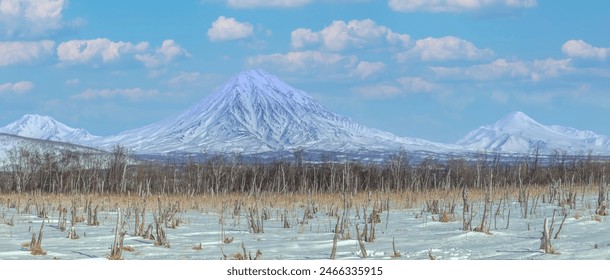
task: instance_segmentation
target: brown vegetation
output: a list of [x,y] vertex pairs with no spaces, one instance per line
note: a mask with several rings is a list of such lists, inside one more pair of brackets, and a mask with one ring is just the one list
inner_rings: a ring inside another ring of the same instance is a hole
[[[507,229],[510,223],[511,209],[505,205],[515,201],[519,206],[513,214],[526,218],[537,215],[539,203],[554,204],[562,209],[563,219],[554,237],[558,238],[564,222],[570,211],[585,194],[597,193],[597,205],[591,205],[595,220],[607,215],[608,193],[606,178],[610,162],[591,157],[570,157],[562,153],[545,157],[534,155],[503,163],[498,155],[479,154],[476,160],[452,159],[442,162],[431,158],[415,161],[405,152],[392,156],[384,163],[366,163],[326,161],[308,164],[301,160],[266,163],[245,162],[238,156],[230,157],[214,156],[198,161],[192,160],[134,164],[125,148],[118,147],[109,155],[105,156],[67,152],[43,152],[22,148],[9,152],[9,165],[0,174],[0,203],[21,212],[34,212],[42,221],[57,217],[58,229],[62,231],[70,230],[67,237],[77,239],[76,224],[95,226],[101,224],[97,213],[119,209],[114,241],[109,259],[122,259],[124,224],[133,225],[133,235],[153,240],[156,246],[170,247],[167,229],[174,229],[182,225],[181,213],[187,210],[214,211],[220,214],[219,224],[220,230],[219,243],[228,244],[234,240],[224,232],[225,223],[233,216],[234,227],[243,218],[247,229],[254,234],[264,233],[265,222],[271,219],[281,221],[283,228],[306,227],[311,220],[323,213],[334,223],[333,247],[330,258],[335,259],[338,240],[352,239],[354,230],[363,256],[366,257],[365,242],[376,242],[376,232],[388,227],[390,209],[420,208],[422,213],[439,222],[461,222],[455,208],[462,209],[462,230],[488,233],[497,227],[497,217],[505,217]],[[551,253],[554,216],[550,227],[544,231],[540,248]],[[43,227],[38,236],[34,235],[29,245],[31,252],[43,253],[41,246]],[[242,259],[253,258],[245,252],[240,253]],[[393,257],[401,254],[393,247]],[[576,210],[574,217],[579,218],[583,215]],[[12,217],[6,224],[15,224]],[[68,229],[68,211],[71,224]]]

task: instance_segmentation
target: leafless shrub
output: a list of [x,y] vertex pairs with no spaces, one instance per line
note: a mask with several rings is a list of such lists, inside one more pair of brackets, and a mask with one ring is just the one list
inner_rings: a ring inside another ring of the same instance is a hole
[[359,224],[356,224],[357,240],[361,251],[362,257],[363,258],[367,258],[367,252],[364,245],[361,237],[359,228]]
[[230,237],[228,236],[224,238],[223,241],[224,244],[229,244],[233,242],[234,238],[235,237]]
[[199,244],[192,247],[193,250],[203,250],[203,248],[202,243],[199,243]]
[[110,254],[107,259],[114,260],[121,260],[122,258],[123,244],[125,235],[125,231],[123,229],[125,223],[123,221],[120,208],[117,208],[117,222],[115,228],[115,235],[113,243]]
[[447,212],[443,212],[439,214],[439,221],[444,223],[451,222],[454,220],[454,219],[453,215]]
[[553,248],[550,239],[550,235],[551,237],[552,233],[549,229],[548,225],[547,224],[547,220],[545,217],[544,221],[542,235],[541,239],[541,244],[539,249],[543,250],[545,254],[553,254],[555,253],[555,249]]
[[258,204],[254,204],[256,205],[253,207],[248,208],[248,217],[249,227],[252,233],[263,233],[264,231],[264,227],[263,220],[260,215],[258,208]]
[[[43,236],[44,224],[44,220],[43,218],[41,225],[37,239],[35,233],[32,233],[32,238],[30,243],[29,244],[29,249],[31,254],[34,255],[46,255],[46,251],[43,250],[41,245]],[[44,214],[43,212],[43,216],[45,216]]]
[[392,239],[392,246],[393,252],[391,256],[393,258],[397,258],[401,257],[401,253],[398,251],[396,249],[394,237]]

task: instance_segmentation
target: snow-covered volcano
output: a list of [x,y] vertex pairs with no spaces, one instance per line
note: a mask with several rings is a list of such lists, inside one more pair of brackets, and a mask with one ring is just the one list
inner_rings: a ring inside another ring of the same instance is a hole
[[141,128],[125,132],[118,135],[106,138],[96,144],[105,148],[120,144],[132,149],[137,153],[198,152],[238,152],[246,154],[297,149],[351,152],[362,150],[374,151],[385,150],[421,150],[436,151],[453,149],[453,145],[443,145],[423,140],[398,137],[390,133],[365,127],[348,118],[334,113],[317,102],[306,93],[290,86],[279,79],[261,70],[256,69],[243,72],[229,80],[224,85],[192,107],[177,115]]
[[573,128],[555,125],[543,125],[537,122],[522,112],[513,112],[505,117],[493,124],[482,126],[477,129],[472,131],[456,143],[467,148],[482,151],[510,153],[529,154],[534,153],[537,149],[540,154],[550,154],[556,151],[584,155],[590,152],[596,154],[610,154],[610,138],[590,131],[580,130]]
[[9,134],[0,133],[0,167],[4,167],[11,164],[10,153],[17,153],[14,155],[19,155],[19,149],[23,148],[29,151],[51,151],[57,154],[61,153],[63,151],[68,151],[78,153],[84,153],[104,156],[106,153],[102,151],[78,145],[62,142],[30,138]]
[[72,143],[85,143],[97,139],[98,137],[92,135],[85,130],[70,127],[50,117],[33,114],[27,114],[18,120],[0,128],[0,133],[10,134],[25,137],[38,139]]

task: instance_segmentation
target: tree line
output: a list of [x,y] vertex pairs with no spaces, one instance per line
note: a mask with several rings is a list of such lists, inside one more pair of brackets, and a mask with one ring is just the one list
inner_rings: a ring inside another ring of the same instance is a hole
[[354,193],[370,191],[408,191],[419,192],[434,189],[484,189],[492,179],[494,186],[507,188],[518,186],[564,184],[605,186],[610,161],[590,155],[586,156],[571,156],[561,152],[543,156],[536,154],[507,160],[498,154],[479,153],[475,157],[440,160],[431,157],[416,161],[409,152],[400,151],[379,163],[369,163],[325,160],[320,162],[307,162],[302,155],[304,151],[296,151],[291,159],[268,162],[245,161],[240,156],[214,155],[202,160],[187,158],[183,161],[168,159],[164,161],[136,161],[125,147],[117,146],[109,153],[84,153],[65,150],[57,151],[42,150],[26,147],[20,147],[10,150],[0,173],[0,193],[76,194],[191,195],[213,195],[227,193],[257,194],[262,192],[285,193],[333,193],[337,192]]

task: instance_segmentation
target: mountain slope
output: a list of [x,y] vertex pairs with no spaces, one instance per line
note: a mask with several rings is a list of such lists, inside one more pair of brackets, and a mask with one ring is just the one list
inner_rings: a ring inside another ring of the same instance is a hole
[[97,139],[98,137],[92,135],[83,129],[72,128],[50,117],[32,114],[30,115],[25,115],[20,119],[4,127],[0,128],[0,133],[12,134],[19,136],[38,139],[64,142],[71,143],[85,143]]
[[124,145],[138,153],[195,152],[226,152],[255,153],[288,150],[299,148],[311,150],[340,151],[379,150],[427,150],[431,151],[450,150],[455,147],[417,139],[401,138],[390,133],[365,127],[348,118],[334,113],[317,102],[306,93],[292,87],[273,76],[261,70],[248,70],[227,81],[223,86],[194,106],[177,115],[147,126],[104,139],[96,144],[106,148],[119,144]]
[[0,133],[0,166],[4,166],[9,165],[11,160],[9,155],[11,151],[17,152],[17,149],[23,148],[29,151],[51,151],[57,153],[64,151],[68,151],[80,153],[93,154],[102,156],[106,154],[105,152],[91,148],[73,144],[54,141],[30,138],[9,134]]
[[610,138],[597,134],[593,132],[580,130],[573,128],[555,125],[548,126],[540,124],[522,112],[513,112],[505,117],[493,124],[479,127],[469,133],[456,143],[467,148],[482,151],[494,151],[506,153],[512,153],[529,154],[533,153],[538,149],[539,153],[544,154],[550,154],[555,151],[566,152],[572,154],[587,154],[591,152],[595,154],[610,154]]

